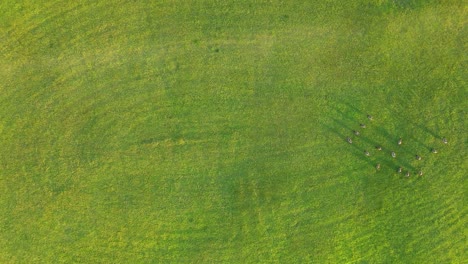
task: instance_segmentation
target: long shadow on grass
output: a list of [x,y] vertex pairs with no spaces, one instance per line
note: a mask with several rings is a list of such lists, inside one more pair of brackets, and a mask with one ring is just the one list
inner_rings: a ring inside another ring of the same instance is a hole
[[[356,157],[370,166],[375,167],[377,163],[380,163],[382,167],[380,171],[386,173],[390,172],[393,174],[397,172],[398,167],[402,166],[406,170],[410,170],[415,172],[415,168],[411,164],[400,157],[395,158],[390,158],[391,153],[383,152],[376,152],[370,157],[366,157],[363,152],[364,150],[361,146],[354,143],[350,145],[346,140],[347,136],[339,131],[341,130],[327,124],[322,124],[323,127],[325,127],[327,132],[334,134],[343,142],[343,148],[347,147],[350,152]],[[369,139],[365,141],[375,144],[376,143],[372,140]],[[348,130],[350,129],[345,125],[339,125]],[[335,123],[339,124],[341,123],[334,118]]]
[[[379,125],[379,122],[367,120],[368,128],[362,130],[363,133],[362,138],[363,140],[376,146],[378,145],[382,146],[386,142],[381,142],[379,143],[375,141],[365,137],[366,130],[374,130],[378,134],[385,138],[387,142],[386,143],[392,144],[392,142],[397,143],[399,136],[390,134],[388,130],[381,125]],[[354,112],[356,112],[362,115],[362,119],[366,118],[367,114],[356,107],[351,103],[344,100],[341,103]],[[358,124],[362,121],[354,120],[348,115],[347,115],[338,109],[335,110],[342,116],[350,120],[354,123]],[[337,123],[341,123],[338,120]]]
[[351,103],[348,101],[344,100],[343,99],[341,103],[345,105],[349,108],[353,109],[354,111],[359,113],[360,114],[364,116],[367,114],[365,113],[356,107]]
[[430,134],[431,135],[436,138],[440,138],[443,137],[439,134],[438,134],[422,124],[415,124],[415,126],[419,128],[425,132]]
[[365,151],[355,144],[349,144],[346,140],[347,136],[346,136],[338,131],[337,130],[337,129],[325,124],[321,124],[326,128],[327,132],[334,134],[338,136],[339,140],[343,142],[343,147],[345,148],[346,146],[351,147],[353,155],[357,157],[361,160],[373,166],[373,163],[368,159],[364,156],[363,151]]
[[[425,149],[425,151],[419,151],[421,153],[425,153],[430,152],[432,148],[428,145],[424,143],[415,137],[414,136],[410,136],[410,140],[411,140],[417,143],[417,145],[423,146]],[[419,150],[415,150],[417,151]]]
[[[390,169],[395,173],[400,166],[407,170],[415,171],[415,167],[410,164],[410,162],[397,155],[397,158],[390,158],[391,154],[390,151],[395,150],[397,153],[397,143],[400,136],[393,135],[384,127],[375,123],[373,120],[375,127],[371,124],[365,129],[359,129],[362,131],[360,136],[352,136],[360,141],[361,141],[374,146],[381,146],[384,148],[383,152],[374,152],[374,163],[381,163],[383,171],[386,168]],[[334,111],[340,115],[343,119],[355,124],[357,125],[361,122],[354,118],[355,115],[349,113],[357,113],[365,119],[366,113],[362,111],[351,103],[343,100],[339,104],[350,111],[343,112],[339,107],[333,107]],[[386,142],[378,142],[370,138],[365,136],[369,129],[373,130],[384,138]],[[343,121],[332,118],[335,126],[349,131],[349,135],[353,135],[352,132],[354,130]],[[356,144],[352,144],[355,150],[355,154],[363,160],[372,165],[375,165],[367,158],[362,156],[363,149],[361,150]],[[424,147],[430,152],[430,147],[413,137],[409,138],[409,139]],[[345,140],[346,136],[337,132],[330,127],[325,126],[329,131],[338,135]],[[416,151],[416,149],[412,150],[410,151]]]
[[332,118],[333,122],[338,125],[338,126],[347,130],[350,134],[351,136],[353,129],[351,128],[343,122],[339,120]]
[[379,126],[375,128],[375,130],[390,142],[395,142],[395,144],[396,144],[399,137],[391,134],[388,131],[388,130],[381,126]]
[[[347,144],[352,146],[354,150],[353,153],[362,160],[371,165],[374,166],[379,162],[382,166],[383,171],[386,167],[394,172],[398,169],[399,165],[405,168],[409,168],[413,170],[415,168],[408,163],[404,161],[400,158],[396,159],[387,157],[391,157],[390,149],[383,145],[379,144],[375,141],[364,136],[359,136],[359,139],[374,146],[380,145],[385,149],[381,152],[374,152],[373,158],[376,159],[373,161],[363,155],[364,148],[362,148],[358,145],[354,143],[350,144],[346,142]],[[329,132],[337,134],[341,138],[345,141],[347,136],[338,132],[330,127],[331,126],[324,125],[328,130]],[[332,119],[337,125],[347,130],[351,131],[350,128],[338,120]]]
[[414,171],[415,169],[415,167],[410,164],[410,163],[403,159],[399,158],[396,159],[396,160],[399,165],[405,169],[410,169]]
[[[366,131],[363,131],[360,136],[355,136],[355,138],[357,138],[362,141],[367,143],[373,146],[382,145],[380,144],[379,144],[375,141],[365,136]],[[348,130],[350,135],[353,135],[353,129],[352,129],[345,124],[339,120],[332,118],[333,121],[339,126],[347,130]]]
[[353,105],[352,103],[343,100],[338,102],[337,102],[335,106],[331,106],[342,118],[347,120],[354,124],[359,125],[359,124],[368,122],[367,117],[367,113],[366,113]]
[[349,121],[351,123],[355,123],[357,125],[359,124],[355,117],[351,114],[343,112],[342,110],[336,107],[332,107],[335,112],[339,115],[345,120]]
[[151,138],[147,138],[139,141],[138,143],[141,144],[151,144],[157,142],[163,141],[165,139],[161,137],[153,137]]
[[[418,123],[410,123],[408,124],[417,129],[419,129],[428,134],[436,138],[441,139],[442,137],[441,135],[430,129],[426,126],[424,124]],[[393,116],[400,120],[401,120],[405,123],[408,123],[407,120],[403,120],[403,116],[399,113],[394,111],[392,114],[393,114]]]

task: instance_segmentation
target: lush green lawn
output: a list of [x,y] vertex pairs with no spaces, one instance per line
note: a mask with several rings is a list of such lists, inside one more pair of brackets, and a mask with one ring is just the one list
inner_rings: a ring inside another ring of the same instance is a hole
[[[460,263],[467,259],[466,136],[466,76],[467,10],[462,1],[401,0],[345,1],[124,1],[3,0],[0,5],[0,263],[263,263]],[[367,125],[358,138],[351,133],[364,121]],[[399,165],[412,172],[409,178],[395,172]],[[382,153],[373,149],[376,143],[383,146]],[[346,143],[346,136],[353,136],[354,144]],[[374,122],[367,121],[367,113],[374,115]],[[415,153],[424,157],[420,162],[414,159]],[[390,155],[392,149],[398,154],[394,160]],[[441,138],[446,137],[450,143],[443,145]],[[380,171],[375,170],[376,163],[383,165]],[[395,144],[402,136],[403,146]],[[434,146],[440,153],[429,153]],[[415,175],[422,168],[424,177]]]

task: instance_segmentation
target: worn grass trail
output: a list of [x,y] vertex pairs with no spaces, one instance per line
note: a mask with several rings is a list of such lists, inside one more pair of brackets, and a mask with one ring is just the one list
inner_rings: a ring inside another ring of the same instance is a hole
[[[466,142],[465,25],[466,9],[461,1],[307,1],[258,1],[251,4],[237,1],[116,1],[6,1],[0,5],[0,263],[78,262],[83,263],[169,263],[194,262],[253,263],[427,263],[461,263],[466,257]],[[395,172],[399,165],[412,172],[409,179]],[[372,123],[366,119],[367,113],[375,116]],[[361,131],[359,138],[352,134],[352,129]],[[447,146],[441,142],[442,136],[450,140]],[[353,137],[354,144],[346,143],[347,136]],[[414,175],[422,168],[424,177]],[[395,144],[402,136],[403,146]],[[440,153],[429,153],[434,146]],[[358,128],[365,121],[367,129]],[[414,160],[417,153],[424,159]],[[383,145],[380,152],[373,147]]]

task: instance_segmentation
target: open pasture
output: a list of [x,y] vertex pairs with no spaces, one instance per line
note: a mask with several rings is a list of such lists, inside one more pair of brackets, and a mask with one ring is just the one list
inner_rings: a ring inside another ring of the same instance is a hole
[[[96,1],[22,1],[4,0],[0,5],[0,263],[462,263],[467,257],[466,138],[466,5],[461,1],[412,0],[288,1],[132,1],[118,0]],[[396,172],[399,165],[412,172],[409,178]],[[353,137],[353,145],[346,142],[346,137]],[[415,175],[422,168],[424,176]]]

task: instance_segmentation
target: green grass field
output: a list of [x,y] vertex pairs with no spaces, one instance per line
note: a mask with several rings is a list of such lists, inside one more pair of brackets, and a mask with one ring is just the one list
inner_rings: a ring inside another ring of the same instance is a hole
[[[0,251],[0,263],[438,263],[464,263],[468,259],[466,178],[467,40],[467,6],[460,0],[401,0],[219,1],[215,0],[185,1],[123,1],[4,0],[0,4]],[[396,172],[399,166],[411,171],[409,179]],[[373,149],[376,144],[383,145],[381,153]],[[360,137],[353,136],[353,129],[360,129]],[[346,143],[347,136],[354,138],[354,144]],[[415,153],[424,157],[420,162],[414,158]],[[437,148],[438,154],[430,154],[430,148]],[[368,121],[366,115],[372,114],[375,121]],[[401,136],[404,145],[395,144]],[[364,121],[368,128],[358,128]],[[424,176],[415,175],[422,168]]]

